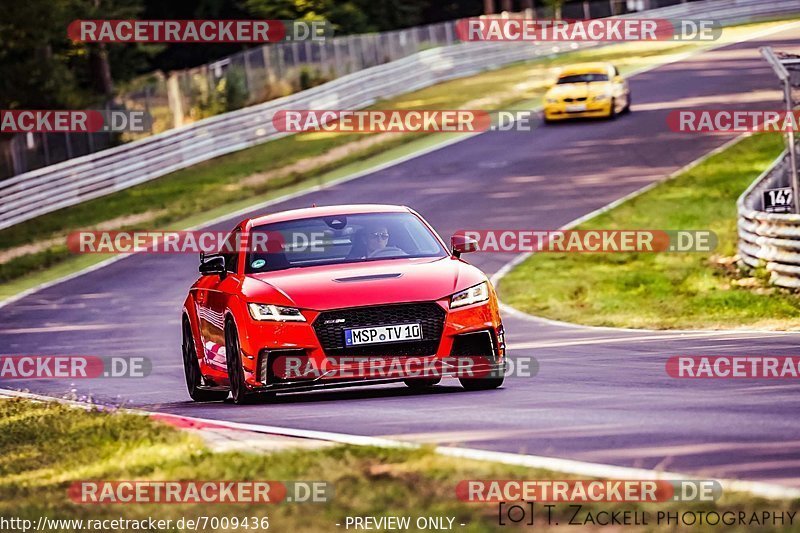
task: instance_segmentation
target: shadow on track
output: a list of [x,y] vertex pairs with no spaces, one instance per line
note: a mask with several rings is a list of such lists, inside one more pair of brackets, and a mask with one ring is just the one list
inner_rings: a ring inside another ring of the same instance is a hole
[[270,398],[256,399],[253,404],[234,407],[231,399],[220,402],[197,403],[189,401],[168,403],[152,405],[145,407],[158,411],[170,411],[177,408],[182,414],[198,416],[203,416],[193,412],[215,409],[232,409],[232,414],[241,409],[276,405],[303,404],[355,400],[386,399],[408,397],[430,396],[448,394],[473,394],[484,393],[493,391],[467,391],[457,384],[447,385],[439,385],[428,390],[416,391],[401,384],[394,386],[390,385],[377,387],[373,386],[367,386],[356,388],[285,393]]

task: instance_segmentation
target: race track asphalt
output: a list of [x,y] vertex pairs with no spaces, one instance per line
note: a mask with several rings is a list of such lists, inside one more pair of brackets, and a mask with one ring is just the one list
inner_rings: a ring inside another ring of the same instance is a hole
[[[431,393],[415,393],[401,385],[286,395],[267,405],[191,404],[185,391],[180,354],[180,307],[188,287],[197,276],[196,256],[138,255],[34,293],[0,309],[0,354],[68,354],[146,356],[153,360],[153,372],[147,379],[65,381],[4,381],[0,386],[59,396],[71,390],[104,402],[119,402],[193,416],[362,435],[389,436],[407,440],[675,471],[712,477],[737,478],[800,486],[800,386],[792,382],[756,380],[718,381],[671,380],[663,370],[667,357],[679,354],[797,354],[799,335],[755,332],[718,333],[645,332],[575,327],[511,315],[505,317],[511,356],[534,355],[541,367],[535,378],[509,378],[501,390],[467,393],[450,379]],[[710,51],[637,75],[630,80],[634,101],[633,112],[614,121],[583,122],[536,129],[531,132],[488,132],[351,181],[297,197],[256,212],[274,211],[303,206],[348,203],[401,203],[415,208],[444,236],[465,228],[554,229],[671,173],[731,139],[725,135],[694,135],[670,132],[665,117],[671,108],[776,108],[780,98],[776,78],[756,49],[768,43],[780,50],[800,50],[800,36],[796,29]],[[512,258],[505,254],[474,254],[465,258],[491,274]],[[236,222],[232,219],[214,227],[228,230]]]

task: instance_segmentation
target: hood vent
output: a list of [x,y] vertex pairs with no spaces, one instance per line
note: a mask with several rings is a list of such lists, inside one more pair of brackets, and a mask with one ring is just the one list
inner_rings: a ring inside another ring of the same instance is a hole
[[387,274],[380,274],[359,276],[340,278],[334,278],[333,281],[340,282],[351,282],[366,281],[382,279],[397,278],[401,276],[401,273],[389,273]]

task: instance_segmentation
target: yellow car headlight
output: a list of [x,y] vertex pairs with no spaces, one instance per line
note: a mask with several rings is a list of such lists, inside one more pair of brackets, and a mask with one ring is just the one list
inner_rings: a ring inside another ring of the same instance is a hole
[[546,98],[546,102],[549,103],[558,103],[558,99],[557,98],[553,98],[550,97]]

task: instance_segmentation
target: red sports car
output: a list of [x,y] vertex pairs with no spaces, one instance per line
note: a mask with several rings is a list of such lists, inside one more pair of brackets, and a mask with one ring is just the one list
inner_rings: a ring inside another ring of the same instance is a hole
[[502,385],[505,367],[505,341],[495,293],[485,274],[459,258],[462,253],[477,249],[476,242],[459,235],[452,237],[450,250],[422,216],[407,207],[380,205],[351,205],[300,209],[244,220],[231,232],[220,254],[201,256],[200,277],[192,286],[182,308],[183,358],[188,391],[194,401],[221,401],[231,393],[234,403],[244,403],[255,396],[330,386],[343,386],[404,381],[409,387],[422,389],[438,384],[442,376],[457,376],[466,389],[491,389]]

